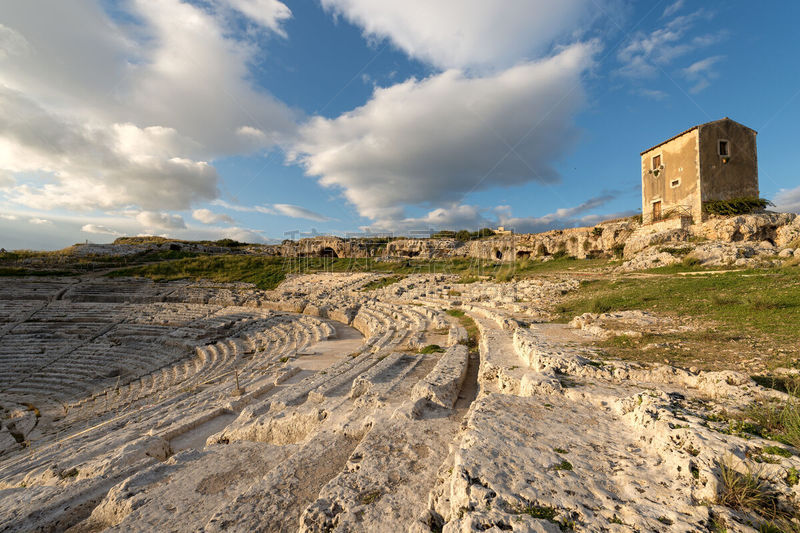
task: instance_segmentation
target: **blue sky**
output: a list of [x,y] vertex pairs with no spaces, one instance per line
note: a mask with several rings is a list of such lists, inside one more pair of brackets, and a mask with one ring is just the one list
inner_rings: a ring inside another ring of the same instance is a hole
[[266,243],[299,233],[403,232],[505,225],[523,232],[590,224],[640,209],[638,152],[692,125],[728,116],[757,130],[761,194],[783,210],[800,212],[800,180],[792,162],[800,116],[800,70],[788,55],[798,47],[792,23],[800,14],[800,4],[781,2],[628,1],[624,0],[510,0],[502,5],[481,0],[402,1],[344,0],[89,1],[69,2],[34,0],[6,5],[0,15],[0,247],[54,249],[85,241],[108,242],[121,235],[150,234],[209,239],[227,238]]

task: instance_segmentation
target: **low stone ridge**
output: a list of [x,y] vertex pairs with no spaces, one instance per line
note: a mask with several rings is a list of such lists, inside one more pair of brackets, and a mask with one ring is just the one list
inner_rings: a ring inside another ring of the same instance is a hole
[[[332,236],[319,236],[271,245],[247,245],[228,247],[195,242],[167,241],[102,244],[79,244],[62,251],[64,257],[125,257],[154,252],[179,251],[206,254],[242,254],[273,257],[308,258],[373,258],[385,260],[459,258],[472,258],[500,262],[531,259],[549,260],[555,257],[568,256],[581,259],[600,257],[623,257],[625,262],[620,269],[626,271],[670,265],[683,260],[688,254],[700,264],[749,266],[780,258],[800,257],[800,217],[792,213],[765,212],[729,217],[711,216],[701,223],[687,224],[684,218],[667,219],[658,223],[643,225],[633,218],[604,222],[592,227],[572,228],[533,234],[516,234],[496,235],[475,240],[461,241],[444,237],[418,239],[404,238],[374,238],[348,239]],[[34,266],[48,260],[34,257],[21,260],[18,266]]]
[[569,326],[547,324],[549,303],[579,286],[578,280],[532,279],[506,283],[461,283],[456,275],[415,274],[376,290],[361,289],[383,275],[363,273],[291,275],[274,291],[260,291],[246,285],[97,278],[20,278],[0,289],[0,531],[411,531],[415,532],[706,531],[756,532],[766,520],[756,509],[721,504],[727,478],[759,474],[776,511],[792,510],[798,500],[798,449],[729,427],[719,414],[741,412],[755,402],[787,402],[787,394],[761,387],[741,373],[688,371],[667,365],[607,361],[587,343],[571,340],[659,328],[684,328],[643,312],[580,315]]

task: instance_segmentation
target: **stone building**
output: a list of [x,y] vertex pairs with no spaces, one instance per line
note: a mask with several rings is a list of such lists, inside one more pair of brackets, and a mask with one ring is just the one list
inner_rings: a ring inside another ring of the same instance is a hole
[[645,224],[667,219],[679,218],[689,223],[698,223],[703,219],[703,202],[746,197],[759,197],[756,140],[756,131],[725,117],[719,120],[697,125],[646,150],[641,153],[642,191],[642,216]]

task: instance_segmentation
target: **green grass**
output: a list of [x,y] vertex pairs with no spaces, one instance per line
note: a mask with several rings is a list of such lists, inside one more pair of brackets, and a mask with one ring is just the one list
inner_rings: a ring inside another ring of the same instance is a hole
[[566,460],[563,460],[552,468],[557,471],[571,471],[573,470],[573,466],[570,462]]
[[790,457],[793,455],[790,451],[780,447],[776,446],[765,446],[762,451],[764,454],[777,455],[783,457]]
[[389,276],[374,280],[364,285],[362,288],[363,291],[367,291],[379,289],[393,284],[405,279],[406,276],[402,275],[396,275],[392,276]]
[[162,281],[184,279],[206,279],[222,282],[249,282],[262,289],[274,289],[289,273],[328,272],[379,272],[399,277],[411,274],[431,273],[460,275],[466,277],[495,276],[502,269],[490,261],[456,258],[440,260],[377,261],[372,258],[285,258],[233,254],[227,255],[205,255],[117,270],[109,275],[114,276],[140,276]]
[[418,353],[422,354],[426,354],[441,353],[445,352],[445,349],[438,345],[434,344],[430,344],[420,349]]
[[465,328],[467,335],[466,345],[470,351],[478,350],[480,334],[477,325],[473,319],[465,314],[464,311],[457,309],[450,309],[445,312],[451,316],[458,318],[461,326]]
[[741,511],[753,511],[765,518],[772,519],[784,517],[778,501],[780,493],[773,488],[770,482],[763,478],[760,471],[748,469],[744,472],[740,472],[734,469],[728,460],[719,463],[720,476],[722,486],[717,498],[717,503]]
[[[765,402],[752,404],[745,413],[747,420],[751,420],[756,427],[745,429],[762,436],[797,448],[800,447],[800,407],[796,398],[789,398],[785,403]],[[773,447],[782,451],[786,451],[777,447]]]
[[711,275],[642,277],[633,276],[617,279],[583,282],[580,289],[565,299],[557,308],[562,322],[585,312],[606,312],[638,309],[668,314],[697,317],[711,320],[721,325],[723,329],[751,331],[769,335],[775,340],[789,341],[798,339],[798,326],[800,322],[800,268],[734,271]]
[[0,267],[0,277],[13,277],[36,276],[44,277],[51,276],[69,276],[76,275],[77,272],[70,270],[38,270],[15,267]]

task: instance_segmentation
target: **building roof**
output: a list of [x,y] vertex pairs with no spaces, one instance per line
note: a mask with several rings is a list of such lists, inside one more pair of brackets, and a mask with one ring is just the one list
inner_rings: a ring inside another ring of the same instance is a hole
[[728,121],[733,122],[757,134],[756,130],[755,130],[735,121],[734,121],[728,117],[724,117],[723,119],[712,121],[694,126],[663,141],[641,152],[640,151],[640,156],[646,153],[688,133],[696,129],[712,124],[724,121]]

